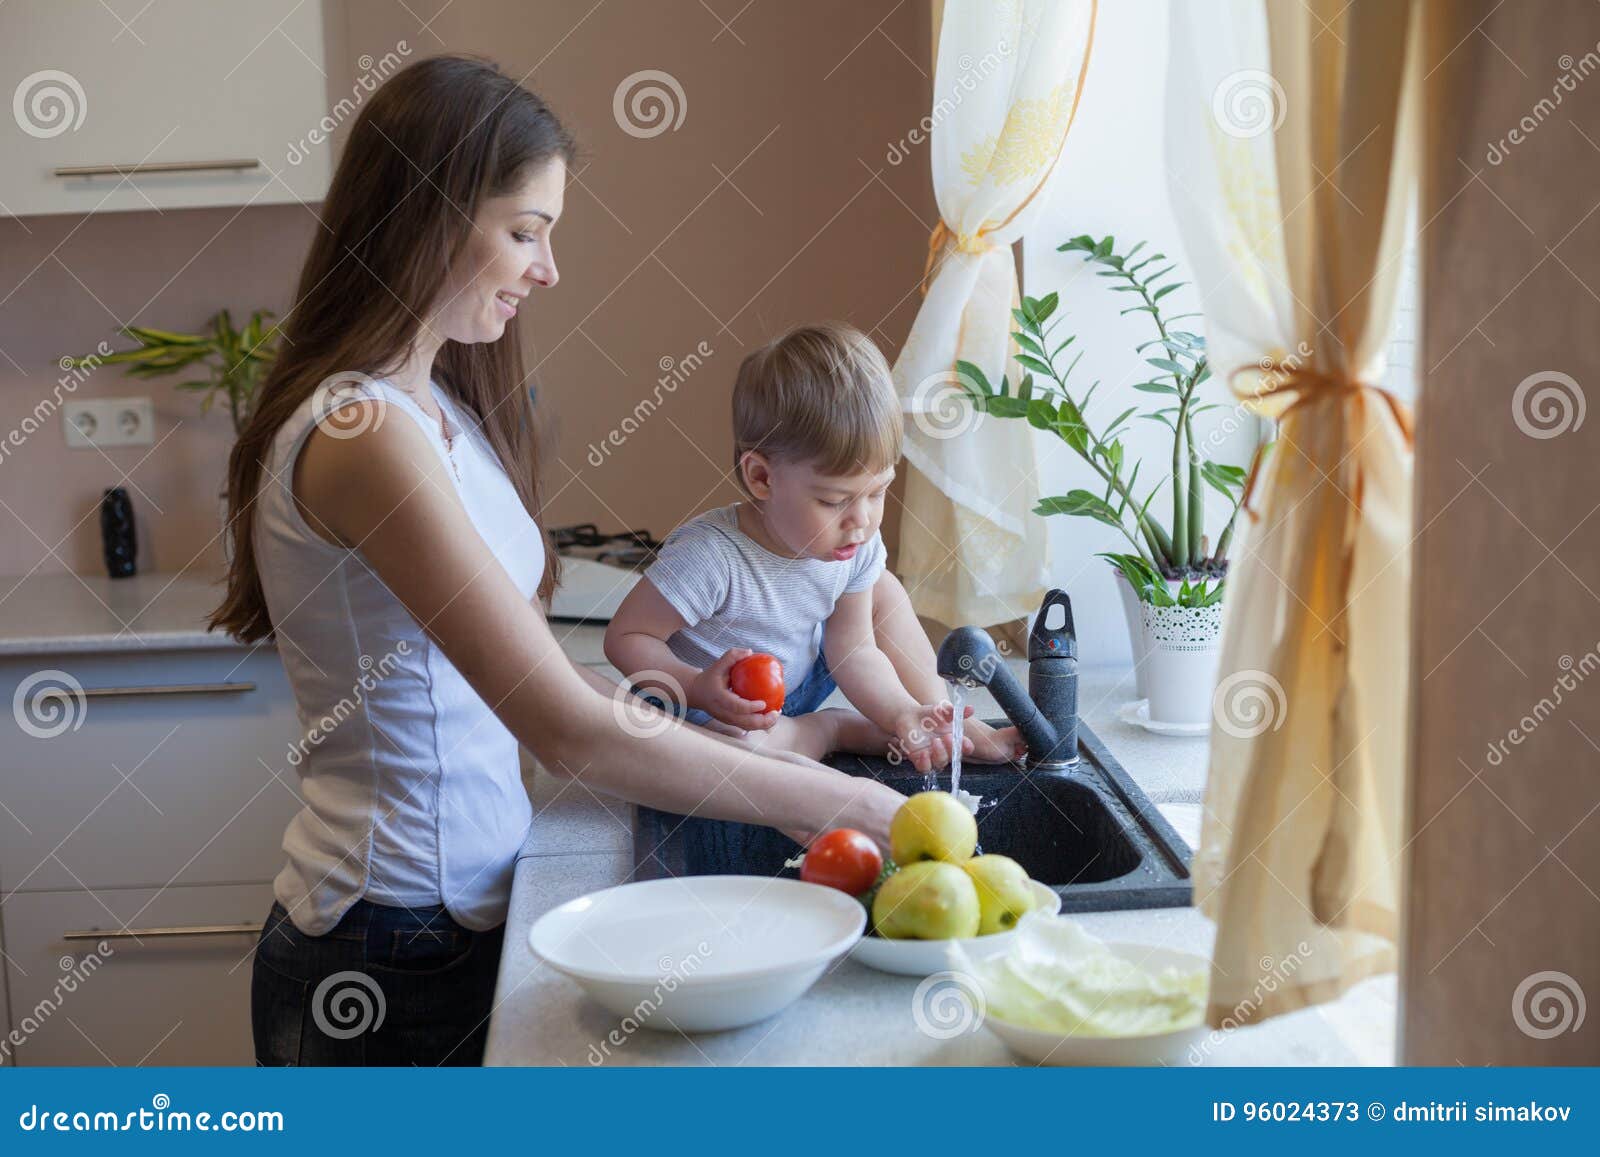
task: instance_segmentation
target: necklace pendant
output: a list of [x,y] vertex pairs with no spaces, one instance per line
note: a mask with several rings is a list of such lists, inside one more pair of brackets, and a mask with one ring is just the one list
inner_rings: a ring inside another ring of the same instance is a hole
[[458,482],[461,481],[459,467],[454,455],[454,433],[450,426],[446,417],[441,409],[440,421],[441,436],[445,447],[447,459]]

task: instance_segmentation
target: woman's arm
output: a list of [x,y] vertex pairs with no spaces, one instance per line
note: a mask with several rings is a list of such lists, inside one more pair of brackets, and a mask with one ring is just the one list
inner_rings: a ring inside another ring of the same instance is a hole
[[687,725],[670,725],[662,732],[623,724],[641,706],[608,698],[586,683],[563,653],[540,612],[518,590],[471,523],[442,462],[415,422],[377,401],[363,401],[357,437],[337,438],[315,430],[295,465],[294,493],[309,524],[325,528],[328,540],[351,545],[422,626],[520,742],[554,773],[579,776],[600,790],[666,810],[810,831],[848,824],[886,844],[888,824],[903,797],[875,782],[798,766],[725,744]]
[[[608,697],[616,695],[620,685],[586,666],[575,664],[574,668],[584,681]],[[798,753],[777,748],[768,748],[765,753],[776,759],[808,769],[832,772],[825,765]],[[718,724],[708,724],[699,728],[707,735],[720,742],[739,745],[741,749],[747,749],[738,732],[721,733],[713,728]],[[797,843],[808,845],[819,832],[805,829],[784,829]]]

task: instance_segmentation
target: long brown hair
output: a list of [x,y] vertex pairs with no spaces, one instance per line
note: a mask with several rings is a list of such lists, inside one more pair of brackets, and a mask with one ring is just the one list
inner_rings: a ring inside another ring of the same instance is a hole
[[[225,598],[208,623],[247,643],[273,634],[259,575],[253,537],[255,497],[276,432],[327,377],[353,371],[380,377],[404,361],[451,263],[465,249],[481,201],[513,192],[538,165],[575,158],[575,139],[543,101],[483,59],[441,55],[420,61],[397,73],[379,90],[356,119],[321,209],[321,224],[304,265],[293,307],[282,325],[283,341],[245,428],[229,456],[227,533],[232,547]],[[517,329],[511,326],[493,343],[443,342],[432,367],[435,381],[482,417],[484,432],[532,518],[540,519],[542,502],[536,459],[541,436],[525,381]],[[547,537],[540,597],[548,600],[558,578],[556,555]]]

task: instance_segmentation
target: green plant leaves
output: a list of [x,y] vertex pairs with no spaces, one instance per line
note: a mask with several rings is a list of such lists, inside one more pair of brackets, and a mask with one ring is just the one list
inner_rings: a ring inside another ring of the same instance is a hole
[[1227,498],[1234,499],[1242,492],[1246,477],[1246,471],[1241,467],[1210,461],[1206,461],[1201,464],[1201,473],[1206,482]]
[[[1135,411],[1138,407],[1129,407],[1120,414],[1109,423],[1101,436],[1102,442],[1111,442],[1123,432],[1123,424]],[[1118,463],[1121,459],[1119,454]]]
[[1143,558],[1135,554],[1104,552],[1096,555],[1109,561],[1121,572],[1141,601],[1151,601],[1146,592],[1148,588],[1165,585],[1162,576]]
[[1040,499],[1034,509],[1035,513],[1043,515],[1063,514],[1090,517],[1111,526],[1120,528],[1122,522],[1114,509],[1100,497],[1086,490],[1074,489],[1066,495]]
[[956,366],[958,382],[974,399],[981,399],[993,396],[995,392],[982,368],[968,361],[958,360]]
[[282,330],[268,321],[275,315],[269,310],[254,310],[242,331],[234,328],[230,312],[225,307],[213,315],[204,334],[189,334],[133,325],[118,327],[121,334],[138,343],[138,348],[117,351],[107,356],[65,359],[64,364],[77,368],[91,368],[100,364],[121,365],[132,378],[153,378],[174,373],[200,361],[211,377],[177,383],[175,389],[202,394],[200,412],[207,413],[219,395],[227,399],[237,428],[249,410],[265,370],[275,358]]
[[1044,398],[1035,398],[1030,400],[1025,417],[1031,426],[1037,429],[1048,432],[1054,432],[1055,426],[1056,407],[1052,400]]
[[[1164,316],[1159,304],[1189,282],[1171,280],[1179,265],[1139,240],[1119,255],[1115,237],[1080,234],[1060,243],[1057,252],[1078,254],[1112,292],[1135,294],[1136,302],[1119,313],[1148,312],[1158,333],[1133,350],[1159,377],[1132,383],[1134,391],[1158,398],[1154,406],[1129,406],[1108,423],[1091,425],[1087,416],[1100,381],[1078,391],[1068,385],[1082,355],[1082,347],[1062,370],[1055,365],[1078,335],[1055,335],[1060,299],[1055,291],[1042,297],[1022,296],[1013,311],[1015,360],[1025,375],[1014,397],[1003,378],[997,393],[973,366],[964,383],[975,404],[988,413],[1027,421],[1033,428],[1054,433],[1090,465],[1104,493],[1080,490],[1041,499],[1034,510],[1041,515],[1065,514],[1091,518],[1119,529],[1136,551],[1129,558],[1177,573],[1191,572],[1188,563],[1201,563],[1204,507],[1200,491],[1207,484],[1230,496],[1242,491],[1243,470],[1203,462],[1193,452],[1192,417],[1216,406],[1197,398],[1196,389],[1211,377],[1204,337],[1171,324],[1194,313]],[[1141,506],[1133,489],[1143,463],[1129,460],[1123,437],[1134,418],[1162,423],[1180,443]],[[1164,580],[1152,588],[1152,601],[1188,599],[1201,606],[1221,595],[1202,581],[1187,592],[1169,596]],[[1173,495],[1174,537],[1150,513],[1152,501],[1161,492]],[[1218,558],[1226,548],[1226,532],[1218,547]]]
[[1055,311],[1059,303],[1058,293],[1052,292],[1042,298],[1022,297],[1020,307],[1012,310],[1012,315],[1025,331],[1037,333]]
[[199,335],[184,334],[128,325],[120,328],[123,333],[147,346],[205,345],[210,339]]

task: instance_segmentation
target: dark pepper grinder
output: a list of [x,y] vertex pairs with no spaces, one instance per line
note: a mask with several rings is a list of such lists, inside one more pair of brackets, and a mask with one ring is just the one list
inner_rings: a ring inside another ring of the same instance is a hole
[[110,578],[130,577],[136,573],[136,535],[131,501],[125,487],[106,488],[100,506],[100,522],[105,563]]

